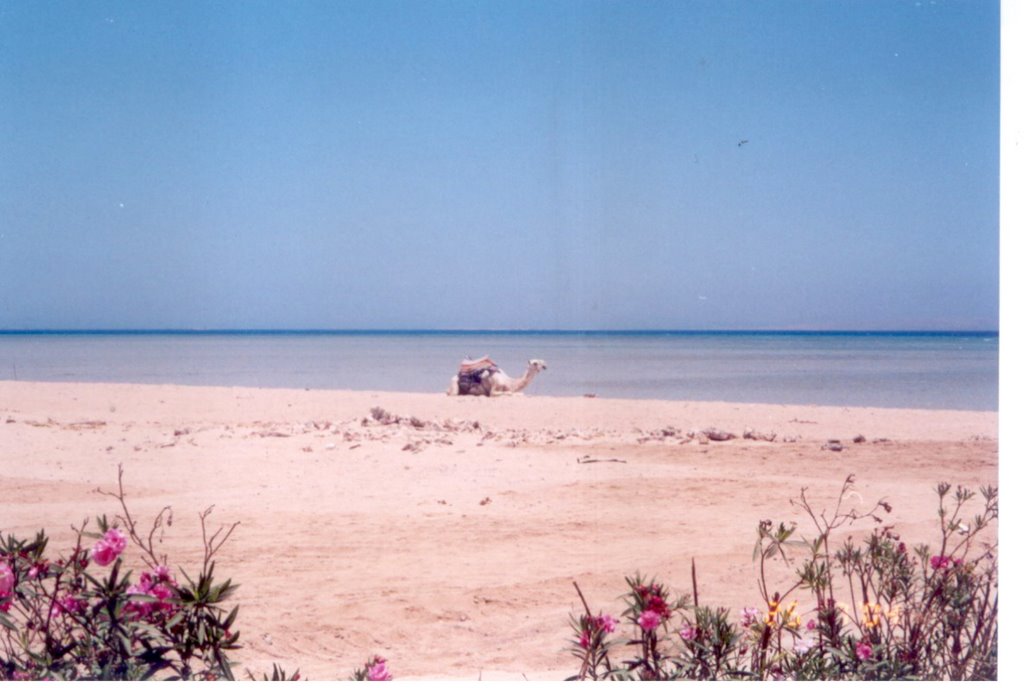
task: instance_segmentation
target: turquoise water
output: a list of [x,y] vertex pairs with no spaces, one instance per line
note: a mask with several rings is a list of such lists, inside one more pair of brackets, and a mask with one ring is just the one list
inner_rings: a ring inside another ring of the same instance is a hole
[[906,334],[818,333],[613,333],[374,332],[370,333],[308,332],[179,333],[0,333],[0,379],[47,381],[93,381],[203,385],[442,392],[463,358],[489,355],[511,374],[521,374],[529,358],[543,358],[549,366],[528,389],[534,394],[572,397],[590,393],[603,397],[981,410],[997,410],[998,336],[984,333]]

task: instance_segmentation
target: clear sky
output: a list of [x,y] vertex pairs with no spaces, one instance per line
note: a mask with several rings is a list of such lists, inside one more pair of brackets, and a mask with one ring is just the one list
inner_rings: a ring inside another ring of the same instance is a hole
[[0,328],[634,328],[997,329],[999,290],[999,3],[991,0],[568,1],[31,2],[0,0]]

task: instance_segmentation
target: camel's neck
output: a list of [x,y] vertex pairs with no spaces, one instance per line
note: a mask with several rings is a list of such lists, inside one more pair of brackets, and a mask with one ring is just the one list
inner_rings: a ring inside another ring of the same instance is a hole
[[513,392],[518,392],[525,388],[536,375],[538,371],[530,365],[527,369],[523,376],[514,380],[511,388]]

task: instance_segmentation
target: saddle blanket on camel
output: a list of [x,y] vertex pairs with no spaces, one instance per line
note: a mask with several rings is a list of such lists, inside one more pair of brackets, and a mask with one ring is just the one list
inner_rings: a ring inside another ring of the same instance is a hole
[[466,359],[461,362],[458,377],[458,386],[461,394],[467,394],[474,385],[480,385],[485,378],[500,370],[495,362],[487,356],[473,360]]

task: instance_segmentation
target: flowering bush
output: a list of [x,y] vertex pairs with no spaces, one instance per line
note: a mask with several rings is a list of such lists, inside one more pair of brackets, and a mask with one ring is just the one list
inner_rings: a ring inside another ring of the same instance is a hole
[[[11,679],[144,679],[154,677],[229,679],[234,677],[226,653],[238,647],[238,632],[232,629],[238,609],[224,606],[236,586],[230,581],[216,582],[214,556],[236,526],[206,536],[207,511],[202,514],[204,557],[199,574],[179,584],[163,557],[156,553],[153,540],[171,511],[161,510],[147,539],[143,539],[126,505],[119,475],[119,493],[111,495],[119,500],[124,514],[114,522],[101,515],[96,521],[98,531],[88,531],[88,520],[75,530],[76,540],[71,552],[52,560],[47,553],[48,539],[43,531],[27,541],[8,534],[0,539],[0,677]],[[121,556],[132,542],[146,568],[134,582]]]
[[[883,526],[878,514],[892,509],[882,500],[864,515],[842,508],[853,487],[853,476],[847,477],[832,513],[816,512],[803,492],[793,503],[808,513],[817,532],[811,539],[793,543],[795,525],[760,522],[754,556],[759,568],[758,583],[763,606],[742,608],[735,621],[727,609],[698,605],[696,570],[692,572],[693,595],[674,596],[664,585],[638,576],[625,579],[629,587],[623,618],[629,622],[623,637],[613,637],[616,626],[610,615],[594,616],[578,587],[585,613],[572,619],[574,638],[571,651],[581,663],[575,679],[738,679],[973,680],[997,678],[997,545],[981,542],[980,534],[998,517],[996,488],[981,489],[983,502],[970,519],[965,513],[976,494],[959,486],[954,492],[947,483],[938,485],[940,534],[937,554],[922,544],[912,554],[890,526]],[[769,592],[766,567],[777,558],[790,566],[793,550],[803,548],[808,554],[795,570],[796,580],[786,592]],[[849,537],[837,545],[834,540],[839,529],[866,518],[879,524],[861,545]],[[800,589],[810,595],[806,604],[792,597]]]
[[[112,522],[103,516],[96,519],[97,531],[87,531],[88,520],[74,530],[77,538],[69,553],[52,558],[48,553],[48,539],[43,531],[28,541],[0,532],[0,680],[151,679],[235,679],[228,653],[238,648],[239,632],[233,628],[239,608],[225,606],[237,586],[229,580],[221,582],[214,577],[215,556],[238,524],[206,534],[210,508],[200,514],[204,555],[198,575],[191,576],[179,568],[182,581],[177,579],[164,556],[157,554],[154,541],[170,518],[169,507],[160,511],[147,535],[140,533],[127,507],[119,469],[118,493],[102,493],[117,498],[124,514]],[[391,679],[383,659],[375,657],[365,670],[368,680]],[[122,556],[130,546],[146,567],[136,578],[125,567]],[[289,674],[275,664],[268,680],[299,680],[299,672]]]
[[363,667],[355,671],[349,680],[358,681],[391,681],[392,677],[386,663],[387,660],[382,657],[374,655],[371,659],[367,661]]

